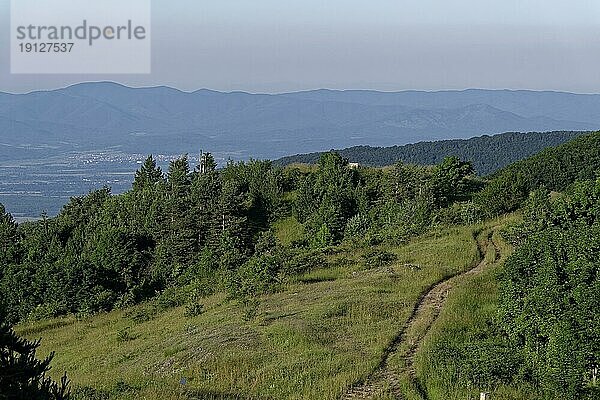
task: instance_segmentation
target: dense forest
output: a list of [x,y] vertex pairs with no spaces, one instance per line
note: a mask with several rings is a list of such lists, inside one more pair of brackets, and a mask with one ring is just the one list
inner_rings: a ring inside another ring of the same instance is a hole
[[[490,174],[515,162],[533,155],[545,148],[560,145],[584,133],[584,132],[541,132],[520,133],[512,132],[488,136],[484,136],[467,139],[415,143],[402,146],[382,147],[360,146],[352,147],[335,151],[352,162],[367,166],[385,166],[392,165],[399,161],[409,164],[426,165],[434,165],[440,163],[446,156],[456,156],[463,160],[472,162],[475,170],[479,175],[484,176]],[[312,153],[285,157],[274,162],[274,164],[283,166],[296,163],[311,164],[317,163],[322,153]]]
[[482,205],[487,216],[494,216],[517,210],[525,201],[531,191],[541,188],[561,193],[577,180],[588,180],[596,178],[600,167],[600,135],[595,133],[581,136],[569,142],[559,146],[546,149],[527,159],[515,163],[493,174],[489,182],[481,193],[477,194],[477,202]]
[[[325,248],[345,240],[358,240],[370,242],[401,241],[422,232],[436,219],[477,218],[474,207],[468,202],[459,204],[456,210],[441,211],[457,200],[466,200],[477,185],[471,165],[456,158],[447,158],[440,165],[430,168],[399,164],[391,171],[349,168],[347,161],[335,153],[326,153],[314,171],[276,168],[268,161],[233,163],[218,171],[211,154],[205,154],[200,165],[191,171],[186,156],[171,162],[168,172],[164,175],[150,156],[136,174],[132,190],[122,195],[112,195],[108,187],[71,200],[57,217],[17,225],[3,208],[0,229],[2,247],[1,296],[8,320],[14,323],[29,318],[46,318],[71,313],[92,313],[130,305],[177,287],[188,287],[194,294],[205,295],[221,289],[236,297],[248,297],[265,290],[287,274],[293,274],[309,266],[311,250]],[[293,215],[302,233],[288,246],[277,246],[271,226],[276,220]]]
[[[300,166],[278,167],[267,161],[231,162],[220,170],[210,154],[204,154],[199,165],[191,167],[186,156],[173,160],[165,174],[150,155],[135,175],[132,190],[120,195],[112,195],[107,187],[70,200],[57,217],[17,225],[7,210],[0,206],[0,309],[7,334],[10,324],[71,314],[81,316],[127,307],[152,298],[165,307],[185,305],[189,314],[202,313],[201,299],[219,291],[250,312],[262,294],[273,292],[291,277],[321,265],[324,254],[339,246],[373,246],[383,243],[402,243],[439,225],[472,225],[486,218],[521,209],[524,222],[504,233],[517,246],[501,277],[500,315],[483,335],[479,352],[456,354],[450,359],[466,371],[461,380],[490,382],[520,380],[539,386],[543,394],[559,393],[570,398],[591,398],[599,393],[593,381],[600,359],[600,326],[596,315],[600,299],[600,271],[597,261],[600,254],[600,180],[600,132],[582,136],[503,169],[486,180],[477,177],[472,163],[451,155],[432,167],[397,162],[392,168],[351,167],[346,159],[336,152],[323,153],[315,167]],[[393,255],[374,251],[366,262],[384,265]],[[484,357],[494,357],[495,370],[472,369]],[[285,220],[285,238],[276,235],[275,226]],[[48,383],[56,391],[65,390],[56,384]]]

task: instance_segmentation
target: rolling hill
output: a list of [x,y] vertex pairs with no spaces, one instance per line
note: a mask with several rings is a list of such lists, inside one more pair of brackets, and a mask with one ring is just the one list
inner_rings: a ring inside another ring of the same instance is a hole
[[[473,162],[476,171],[481,175],[486,175],[494,172],[516,161],[529,157],[545,148],[558,145],[568,141],[584,133],[565,131],[563,132],[539,132],[521,133],[511,132],[490,136],[483,136],[474,138],[431,142],[422,142],[401,146],[382,147],[360,146],[337,150],[341,155],[353,162],[368,166],[385,166],[393,164],[400,160],[407,164],[430,165],[437,164],[447,156],[457,156],[462,159]],[[287,165],[295,163],[316,163],[322,153],[305,154],[285,157],[275,161],[279,165]]]

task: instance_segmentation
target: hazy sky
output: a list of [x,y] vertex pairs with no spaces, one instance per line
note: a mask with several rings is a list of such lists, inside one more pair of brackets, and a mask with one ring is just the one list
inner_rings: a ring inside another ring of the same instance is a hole
[[9,57],[10,0],[0,0],[0,91],[18,92],[59,87],[87,80],[111,80],[134,86],[167,85],[186,90],[204,88],[261,92],[276,92],[325,87],[342,89],[363,88],[386,90],[420,89],[511,88],[561,90],[579,92],[600,92],[600,0],[410,0],[153,0],[152,75],[11,75]]

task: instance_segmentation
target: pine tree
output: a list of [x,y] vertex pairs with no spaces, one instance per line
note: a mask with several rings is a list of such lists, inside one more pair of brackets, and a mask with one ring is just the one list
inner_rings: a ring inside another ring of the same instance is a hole
[[196,173],[193,179],[191,193],[191,216],[197,236],[199,247],[207,246],[213,250],[218,248],[222,231],[222,224],[219,206],[219,202],[221,191],[221,180],[219,174],[215,171],[208,171],[201,173]]
[[207,152],[205,153],[201,153],[199,165],[196,168],[196,172],[200,173],[201,174],[214,172],[216,169],[217,165],[214,158],[211,153]]
[[35,354],[40,344],[39,340],[32,342],[18,336],[4,321],[0,326],[0,400],[16,399],[21,400],[66,400],[70,398],[69,384],[66,373],[58,384],[45,375],[50,369],[50,364],[55,353],[52,353],[43,360],[36,359]]
[[191,192],[191,179],[187,155],[171,162],[167,176],[165,212],[163,217],[160,240],[157,250],[157,267],[163,280],[171,282],[190,266],[195,253],[199,250],[196,232],[194,230],[194,225],[190,214],[191,206],[190,196]]
[[0,203],[0,279],[2,278],[3,270],[7,265],[18,262],[18,253],[19,235],[17,229],[17,224],[14,220],[11,214],[6,212],[4,206]]
[[149,155],[140,169],[136,172],[134,181],[133,186],[134,190],[142,190],[153,186],[159,183],[163,178],[163,174],[161,168],[156,166],[156,161],[154,160],[152,155]]
[[222,234],[226,233],[235,238],[236,244],[246,250],[250,250],[249,246],[251,241],[249,229],[247,222],[248,220],[247,214],[250,202],[248,197],[248,193],[243,191],[239,186],[237,181],[232,180],[228,180],[223,183],[221,194],[219,201],[219,214]]
[[126,219],[131,229],[139,230],[152,237],[156,240],[159,233],[164,211],[166,191],[164,174],[151,155],[149,155],[142,166],[136,173],[132,191],[124,195],[126,200],[124,204],[131,214],[130,218]]

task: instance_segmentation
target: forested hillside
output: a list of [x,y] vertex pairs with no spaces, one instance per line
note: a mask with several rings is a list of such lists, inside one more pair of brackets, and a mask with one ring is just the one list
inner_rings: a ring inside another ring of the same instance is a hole
[[[150,155],[135,175],[131,191],[113,196],[108,187],[71,200],[57,217],[17,225],[8,211],[0,206],[0,313],[6,326],[13,323],[29,339],[40,333],[52,343],[59,365],[72,375],[75,398],[237,398],[248,394],[279,398],[333,398],[378,390],[393,397],[403,392],[430,399],[465,398],[481,391],[496,391],[499,399],[546,399],[558,394],[567,399],[597,399],[596,371],[600,360],[600,327],[596,313],[600,304],[599,257],[600,137],[599,132],[585,135],[514,164],[483,180],[476,176],[472,163],[450,156],[431,167],[398,162],[391,168],[350,167],[348,160],[333,151],[320,156],[317,166],[274,166],[270,161],[231,162],[221,170],[207,152],[198,166],[190,166],[186,155],[172,162],[164,173]],[[443,309],[447,293],[466,291],[470,279],[480,279],[480,285]],[[431,302],[442,310],[432,311],[422,304],[435,289],[440,293]],[[499,234],[515,248],[514,256],[502,246]],[[421,314],[431,315],[429,325],[420,324]]]
[[527,198],[530,192],[539,188],[544,188],[551,191],[561,192],[577,180],[587,180],[597,178],[600,167],[600,133],[596,132],[581,136],[565,144],[544,150],[534,156],[511,165],[493,175],[489,183],[483,191],[477,195],[478,202],[487,213],[491,216],[513,211],[519,208]]
[[[91,313],[134,304],[171,288],[188,287],[199,297],[224,289],[233,296],[245,299],[267,291],[283,277],[309,268],[312,251],[350,240],[372,243],[403,241],[425,230],[436,218],[477,218],[475,210],[467,203],[458,205],[456,212],[441,211],[458,200],[465,201],[477,186],[470,178],[473,172],[471,164],[447,157],[439,166],[430,168],[399,165],[390,172],[367,169],[352,170],[343,158],[333,152],[323,155],[315,171],[275,168],[267,160],[231,164],[219,171],[211,155],[205,155],[202,164],[191,170],[186,156],[172,162],[165,175],[150,156],[136,174],[132,190],[122,195],[113,195],[105,188],[71,200],[57,217],[17,226],[3,208],[2,226],[3,262],[0,291],[10,321],[50,317],[71,313]],[[277,244],[273,223],[289,217],[293,219],[289,228],[300,231],[285,247]]]
[[[522,133],[512,132],[489,136],[482,136],[469,139],[449,140],[430,142],[422,142],[400,146],[384,147],[358,146],[335,151],[352,162],[367,166],[385,166],[392,165],[399,161],[409,164],[426,165],[434,165],[440,162],[447,156],[456,156],[464,160],[472,162],[477,173],[482,176],[490,174],[512,163],[528,157],[548,147],[556,146],[566,142],[584,133],[582,132],[536,132]],[[275,161],[275,165],[288,165],[296,163],[315,164],[322,153],[310,153],[285,157]]]

